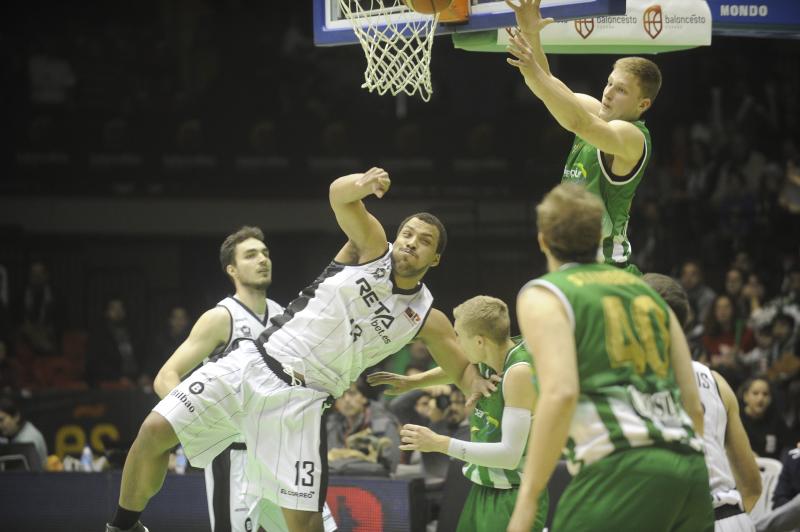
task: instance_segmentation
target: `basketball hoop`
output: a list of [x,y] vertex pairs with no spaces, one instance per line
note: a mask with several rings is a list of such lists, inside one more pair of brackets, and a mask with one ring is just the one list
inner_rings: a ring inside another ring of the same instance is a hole
[[404,93],[411,96],[417,93],[426,102],[430,99],[432,92],[430,69],[431,52],[436,27],[439,21],[439,14],[425,16],[413,13],[405,7],[403,0],[338,0],[341,13],[349,20],[366,56],[367,63],[362,87],[370,91],[377,91],[381,96],[388,92],[394,95]]

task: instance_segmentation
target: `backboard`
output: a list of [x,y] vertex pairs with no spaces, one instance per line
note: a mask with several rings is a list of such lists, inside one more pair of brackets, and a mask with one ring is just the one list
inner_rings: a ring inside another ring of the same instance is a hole
[[[340,13],[339,0],[314,0],[314,38],[316,46],[323,46],[355,44],[359,42],[351,26],[351,22]],[[469,22],[456,24],[439,24],[436,30],[436,34],[447,34],[509,27],[516,24],[513,13],[503,0],[471,0]],[[573,19],[604,15],[625,15],[626,0],[542,0],[541,8],[543,17],[552,17],[558,20]],[[374,13],[376,17],[387,17],[394,22],[419,19],[424,17],[402,6]],[[361,1],[362,5],[369,4],[368,0],[349,0],[353,2]]]

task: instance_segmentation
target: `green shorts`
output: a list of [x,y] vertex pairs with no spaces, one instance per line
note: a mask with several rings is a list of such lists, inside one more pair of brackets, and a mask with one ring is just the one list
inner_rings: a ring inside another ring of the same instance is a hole
[[714,532],[714,516],[709,488],[707,471],[703,455],[652,447],[620,451],[584,468],[570,483],[560,499],[555,514],[552,530],[556,532],[606,531],[613,532],[631,531],[666,532]]
[[[518,487],[507,489],[492,488],[473,483],[459,519],[457,528],[457,532],[488,532],[505,531],[513,511],[519,491]],[[545,525],[548,512],[548,494],[545,489],[540,497],[535,521],[531,529],[532,532],[541,532]]]

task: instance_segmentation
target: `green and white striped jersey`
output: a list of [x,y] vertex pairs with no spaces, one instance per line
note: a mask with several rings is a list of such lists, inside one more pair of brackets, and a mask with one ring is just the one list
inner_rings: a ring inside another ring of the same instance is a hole
[[[477,403],[474,411],[470,419],[471,441],[482,443],[496,443],[502,441],[502,416],[505,405],[503,390],[503,379],[497,388],[489,397],[482,397]],[[506,469],[483,466],[467,463],[463,468],[464,475],[473,482],[480,485],[500,489],[508,489],[520,485],[520,477],[525,460],[525,451],[515,469]],[[533,368],[533,361],[521,337],[515,337],[516,346],[508,351],[503,368],[503,375],[512,367],[523,364]],[[478,369],[482,376],[487,379],[496,373],[493,369],[484,364],[479,364]],[[538,386],[534,373],[533,383],[538,391]]]
[[642,120],[632,123],[643,133],[645,141],[643,155],[636,167],[626,176],[612,180],[610,167],[603,162],[601,151],[576,135],[563,171],[562,182],[572,182],[582,185],[602,199],[604,206],[602,251],[606,264],[625,263],[630,259],[631,247],[627,237],[627,229],[630,216],[630,208],[634,195],[652,155],[652,146],[650,133]]
[[702,452],[702,440],[695,435],[690,420],[682,405],[670,358],[670,316],[665,302],[639,278],[615,267],[603,264],[576,264],[572,263],[530,282],[527,286],[539,286],[549,290],[561,300],[572,323],[577,352],[580,396],[571,424],[564,454],[568,460],[570,470],[574,475],[583,467],[616,452],[636,447],[661,447]]

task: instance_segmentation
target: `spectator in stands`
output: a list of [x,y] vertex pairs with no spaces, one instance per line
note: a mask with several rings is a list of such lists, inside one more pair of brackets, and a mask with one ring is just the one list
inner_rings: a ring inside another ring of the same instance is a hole
[[759,275],[755,273],[750,273],[745,284],[742,289],[741,295],[747,303],[747,312],[746,317],[749,319],[757,312],[761,309],[764,303],[765,288]]
[[7,393],[16,389],[17,369],[15,362],[9,355],[6,342],[0,338],[0,393]]
[[409,423],[425,426],[429,426],[430,422],[432,398],[435,407],[435,398],[441,395],[449,395],[451,391],[450,385],[438,385],[420,389],[415,389],[393,398],[389,404],[389,409],[396,417],[401,425]]
[[24,290],[23,303],[23,322],[21,328],[22,337],[37,354],[53,354],[57,345],[56,335],[55,308],[56,301],[54,291],[50,283],[49,273],[44,263],[40,261],[35,261],[30,264],[28,283]]
[[778,382],[783,382],[791,380],[800,372],[800,360],[797,356],[796,349],[795,320],[790,314],[779,313],[772,319],[771,330],[774,343],[770,354],[769,365],[767,373],[769,379]]
[[[412,424],[427,427],[439,434],[460,439],[469,439],[469,411],[466,407],[465,395],[457,388],[447,385],[438,385],[410,391],[397,397],[390,403],[389,407],[399,420],[401,425]],[[444,477],[449,460],[448,456],[437,453],[423,453],[421,458],[425,475],[431,477]],[[403,451],[404,456],[409,451]]]
[[753,378],[747,380],[740,389],[740,397],[745,407],[740,411],[741,419],[752,448],[756,455],[763,457],[778,458],[788,440],[788,431],[781,417],[772,404],[772,394],[769,382],[762,378]]
[[744,365],[745,373],[755,377],[762,377],[766,376],[770,361],[773,357],[773,350],[775,345],[771,326],[763,326],[754,332],[755,347],[741,356],[739,361]]
[[780,207],[790,214],[796,216],[800,213],[800,164],[796,159],[791,159],[787,161],[784,181],[779,192],[778,203]]
[[715,296],[714,291],[704,284],[702,269],[698,261],[693,260],[689,260],[684,262],[681,269],[680,283],[687,292],[691,306],[698,322],[703,323],[708,313]]
[[739,316],[746,318],[749,316],[749,305],[746,297],[744,296],[743,291],[745,281],[743,272],[735,268],[731,268],[726,273],[724,288],[724,293],[733,301]]
[[704,323],[703,345],[708,357],[710,367],[719,372],[735,389],[744,379],[739,357],[745,353],[749,352],[754,346],[753,334],[747,325],[746,320],[741,318],[733,301],[728,295],[723,294],[716,297]]
[[369,400],[362,389],[365,384],[361,381],[355,383],[339,398],[335,401],[334,408],[326,420],[329,467],[331,472],[342,474],[356,474],[387,476],[395,471],[399,462],[400,453],[399,448],[400,440],[397,419],[379,402]]
[[166,361],[177,349],[189,335],[191,324],[189,314],[186,308],[182,306],[173,306],[169,312],[167,321],[162,331],[158,333],[149,352],[145,358],[143,365],[143,375],[142,384],[151,383],[153,378]]
[[753,262],[750,254],[746,251],[738,251],[731,262],[730,269],[735,269],[741,272],[744,277],[748,277],[754,273],[753,268]]
[[47,461],[47,447],[41,432],[29,421],[24,417],[17,404],[9,397],[0,397],[0,443],[33,443],[37,453],[44,467]]
[[[789,265],[782,282],[780,294],[763,305],[759,310],[752,313],[751,318],[754,324],[761,325],[772,323],[775,317],[779,314],[785,314],[791,316],[795,325],[800,319],[800,265],[795,264]],[[794,259],[787,259],[788,263]]]
[[113,298],[108,300],[102,325],[95,330],[89,330],[86,364],[86,375],[91,386],[106,385],[120,385],[131,388],[141,374],[139,361],[137,357],[137,344],[128,325],[125,306],[122,300],[118,298]]

